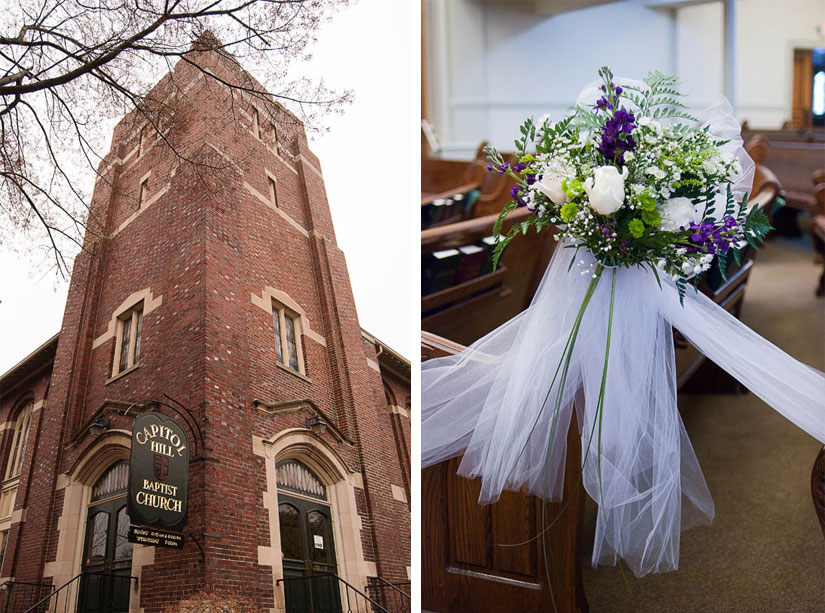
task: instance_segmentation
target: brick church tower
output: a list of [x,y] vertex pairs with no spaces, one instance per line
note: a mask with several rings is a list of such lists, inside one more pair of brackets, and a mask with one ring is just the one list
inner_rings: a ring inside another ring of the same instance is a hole
[[[118,124],[95,187],[84,251],[76,259],[61,332],[0,378],[0,456],[3,480],[0,521],[5,598],[30,603],[65,585],[49,602],[71,610],[156,611],[192,595],[213,592],[251,599],[255,610],[305,610],[308,602],[336,609],[359,592],[388,602],[386,580],[409,594],[410,492],[409,362],[360,328],[343,253],[337,246],[319,160],[310,152],[302,124],[279,105],[262,103],[261,88],[230,55],[205,48],[206,37],[153,90],[146,108],[131,113]],[[174,418],[190,437],[189,508],[182,550],[133,544],[126,539],[129,522],[124,505],[134,417],[151,409]]]

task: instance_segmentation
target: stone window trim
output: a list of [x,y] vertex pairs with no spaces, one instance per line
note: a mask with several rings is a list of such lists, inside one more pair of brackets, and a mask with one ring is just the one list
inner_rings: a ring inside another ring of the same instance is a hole
[[123,374],[134,369],[139,364],[142,351],[141,343],[142,323],[144,312],[144,301],[140,300],[117,318],[116,323],[115,344],[112,371],[112,377]]
[[326,340],[323,335],[312,329],[309,317],[306,312],[297,301],[292,298],[285,292],[274,288],[270,286],[266,286],[260,295],[251,294],[251,302],[256,306],[271,316],[277,303],[300,317],[301,335],[314,341],[322,346],[326,347]]
[[[290,372],[306,376],[306,364],[302,344],[303,330],[301,314],[272,298],[272,305],[273,327],[275,333],[274,337],[277,359],[277,365]],[[294,349],[289,345],[290,327]],[[295,366],[291,365],[294,357]]]
[[108,323],[107,330],[93,341],[92,350],[101,346],[110,340],[115,339],[114,355],[112,367],[112,378],[107,381],[108,383],[124,375],[137,367],[139,363],[133,365],[122,371],[118,369],[119,352],[122,335],[122,323],[126,315],[132,312],[138,305],[142,305],[143,321],[143,329],[146,325],[146,316],[162,304],[162,295],[153,295],[152,288],[148,287],[133,293],[127,298],[114,310]]
[[[270,196],[262,194],[254,187],[245,180],[243,183],[244,188],[254,197],[268,207],[276,212],[280,216],[286,220],[289,224],[305,237],[309,237],[310,233],[294,219],[287,214],[281,207],[273,205]],[[267,177],[270,177],[267,172]]]

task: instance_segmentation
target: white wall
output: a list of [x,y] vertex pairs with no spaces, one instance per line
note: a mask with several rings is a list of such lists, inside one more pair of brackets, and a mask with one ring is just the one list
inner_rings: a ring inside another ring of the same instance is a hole
[[[651,68],[680,75],[687,91],[723,90],[723,8],[720,0],[673,10],[648,8],[639,0],[628,0],[545,18],[526,9],[478,0],[425,0],[428,87],[431,120],[441,141],[444,157],[470,157],[482,139],[508,150],[524,117],[546,113],[559,118],[572,104],[582,85],[597,77],[596,70],[606,63],[618,74],[641,79]],[[792,48],[825,46],[825,39],[816,30],[825,20],[825,4],[820,0],[738,0],[736,4],[737,49],[736,100],[740,120],[747,119],[752,127],[777,128],[790,117]]]
[[427,51],[431,121],[435,126],[447,157],[465,157],[473,153],[481,140],[489,140],[496,146],[510,149],[518,127],[525,117],[547,113],[560,118],[574,102],[579,91],[586,82],[598,78],[597,69],[607,63],[617,74],[643,76],[653,67],[670,73],[675,69],[674,23],[670,12],[652,10],[630,0],[545,18],[531,12],[476,0],[431,0],[425,6],[428,32]]
[[737,10],[738,43],[737,48],[738,67],[737,88],[739,118],[748,120],[751,127],[778,128],[791,117],[792,61],[794,48],[811,48],[825,46],[825,38],[817,30],[817,25],[825,24],[825,2],[821,0],[739,0]]

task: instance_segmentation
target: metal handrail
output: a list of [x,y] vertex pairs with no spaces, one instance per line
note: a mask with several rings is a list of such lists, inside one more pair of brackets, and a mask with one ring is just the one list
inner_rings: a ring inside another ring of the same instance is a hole
[[138,577],[122,575],[117,575],[113,573],[83,571],[71,579],[58,588],[57,588],[25,611],[24,613],[29,613],[36,610],[41,604],[45,603],[58,594],[62,590],[83,576],[110,576],[125,579],[127,578],[131,580],[138,581]]
[[[354,586],[336,574],[334,573],[314,573],[310,575],[297,577],[284,577],[277,580],[276,585],[282,582],[299,580],[303,581],[321,577],[333,577],[357,594],[363,597],[368,602],[374,606],[379,613],[391,613],[390,611]],[[349,593],[347,590],[347,598],[349,597]]]
[[404,597],[411,600],[411,596],[402,590],[396,585],[379,576],[376,576],[375,579],[392,588],[398,592]]
[[[11,603],[13,602],[16,609],[22,597],[23,602],[22,606],[27,606],[25,603],[33,598],[38,598],[44,588],[48,589],[52,589],[52,584],[48,583],[25,581],[20,581],[8,579],[0,583],[0,601],[5,600],[3,611],[8,611]],[[30,590],[20,595],[20,591],[15,591],[15,586],[24,586]]]

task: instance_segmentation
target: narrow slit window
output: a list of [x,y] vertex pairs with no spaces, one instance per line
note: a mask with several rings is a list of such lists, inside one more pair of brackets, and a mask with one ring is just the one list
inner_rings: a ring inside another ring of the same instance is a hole
[[278,207],[277,188],[276,181],[270,177],[268,177],[269,193],[270,202],[274,207]]
[[142,181],[140,185],[139,198],[139,205],[142,209],[146,202],[148,181],[148,178]]
[[279,363],[283,363],[283,352],[280,319],[282,310],[276,308],[273,312],[273,320],[275,335],[276,358]]
[[257,109],[253,108],[252,111],[252,123],[253,133],[256,138],[260,138],[260,132],[259,115]]
[[119,371],[122,371],[128,368],[128,358],[130,347],[130,322],[124,321],[121,327],[122,328],[121,341],[121,348],[119,362]]
[[136,320],[135,341],[134,359],[134,363],[138,363],[140,355],[141,341],[142,317],[142,309],[135,312],[135,316]]

